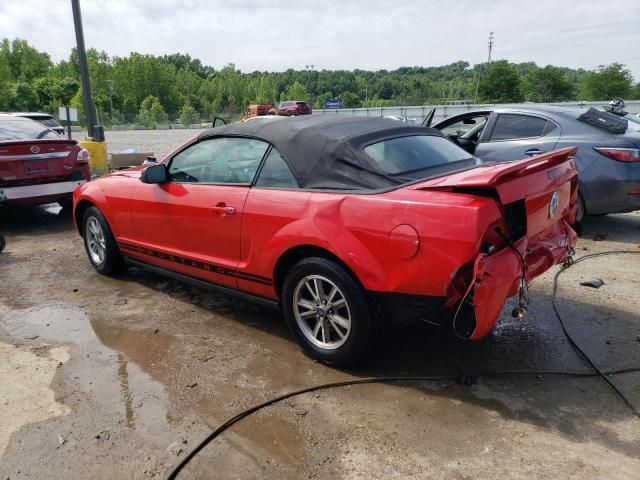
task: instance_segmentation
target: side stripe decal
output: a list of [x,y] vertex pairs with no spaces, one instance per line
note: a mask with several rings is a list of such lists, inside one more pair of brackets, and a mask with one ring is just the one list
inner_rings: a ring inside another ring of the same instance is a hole
[[221,266],[197,261],[174,255],[164,253],[159,251],[125,243],[118,242],[119,248],[139,253],[166,260],[199,269],[233,277],[269,286],[272,286],[273,282],[270,278],[244,272],[240,272]]

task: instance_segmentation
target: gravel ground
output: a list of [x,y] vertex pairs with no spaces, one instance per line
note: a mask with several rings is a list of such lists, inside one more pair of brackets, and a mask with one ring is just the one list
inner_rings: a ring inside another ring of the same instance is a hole
[[[8,238],[7,248],[0,256],[0,478],[131,479],[161,478],[212,429],[249,406],[288,391],[321,383],[371,376],[465,375],[455,380],[354,386],[299,396],[269,407],[235,425],[202,451],[179,478],[219,478],[336,479],[403,478],[640,479],[640,421],[601,379],[534,373],[540,371],[590,372],[583,360],[571,349],[554,316],[550,300],[553,270],[532,283],[530,315],[522,322],[509,317],[513,304],[506,305],[498,327],[482,342],[462,343],[424,324],[391,333],[369,361],[357,370],[335,370],[307,359],[294,342],[277,313],[134,269],[118,278],[101,277],[91,268],[68,212],[52,206],[26,209],[0,208],[0,229]],[[637,308],[640,256],[620,255],[584,261],[561,275],[559,302],[572,334],[604,370],[640,368],[640,315]],[[613,249],[640,250],[640,213],[587,219],[577,256]],[[124,146],[138,135],[159,152],[182,138],[172,138],[161,144],[144,136],[164,136],[167,132],[112,132],[108,141]],[[640,410],[640,373],[625,373],[611,376]],[[578,285],[591,277],[603,278],[605,285],[598,290]],[[533,372],[525,375],[477,375],[504,370]]]
[[[139,151],[144,152],[151,151],[159,159],[171,151],[173,147],[178,145],[201,132],[203,130],[191,129],[180,129],[176,130],[142,130],[120,131],[105,131],[108,153],[118,153],[126,149],[135,148]],[[86,137],[86,132],[73,132],[73,138],[77,140],[82,140]]]

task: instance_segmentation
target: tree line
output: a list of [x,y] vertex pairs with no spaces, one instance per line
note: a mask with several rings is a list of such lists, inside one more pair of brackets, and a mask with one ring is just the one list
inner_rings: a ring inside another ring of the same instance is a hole
[[[477,103],[552,102],[579,100],[640,99],[640,83],[635,83],[630,71],[622,64],[614,63],[589,70],[550,66],[541,67],[532,62],[516,64],[503,60],[473,65],[463,61],[436,67],[402,67],[395,70],[287,70],[283,72],[258,71],[243,73],[231,63],[218,70],[184,53],[159,56],[133,53],[125,57],[111,56],[107,52],[91,49],[87,52],[92,93],[100,124],[139,122],[149,126],[179,120],[186,124],[208,119],[215,115],[237,118],[250,103],[274,103],[285,100],[305,100],[315,108],[323,108],[325,100],[341,99],[345,108],[439,104],[449,101],[464,101]],[[0,111],[44,111],[55,114],[59,106],[70,105],[83,113],[83,107],[77,53],[73,48],[68,59],[54,63],[46,52],[40,52],[22,39],[4,39],[0,45]]]

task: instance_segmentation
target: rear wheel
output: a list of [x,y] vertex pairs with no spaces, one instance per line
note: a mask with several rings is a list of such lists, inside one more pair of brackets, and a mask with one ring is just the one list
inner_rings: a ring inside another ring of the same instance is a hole
[[580,223],[583,221],[584,217],[586,214],[585,204],[583,199],[581,195],[580,194],[578,195],[577,206],[576,219],[576,223]]
[[298,262],[289,272],[284,282],[282,299],[284,312],[289,328],[308,355],[320,361],[338,365],[354,364],[366,351],[370,345],[372,334],[372,325],[368,306],[362,289],[349,273],[334,262],[323,258],[313,257]]
[[106,275],[116,274],[122,271],[124,267],[124,262],[118,247],[106,220],[98,208],[94,207],[90,207],[85,212],[83,218],[83,233],[85,248],[92,266],[101,274]]
[[586,213],[584,201],[581,195],[578,193],[577,201],[577,205],[576,216],[575,221],[572,227],[578,235],[582,235],[582,223]]

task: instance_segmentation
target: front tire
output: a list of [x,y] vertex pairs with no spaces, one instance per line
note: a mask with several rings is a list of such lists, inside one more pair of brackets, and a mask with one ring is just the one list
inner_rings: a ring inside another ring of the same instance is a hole
[[104,216],[97,207],[93,206],[85,211],[82,222],[83,230],[83,237],[86,251],[92,265],[99,274],[106,275],[111,275],[119,273],[124,269],[124,261],[107,222]]
[[336,263],[324,258],[313,257],[299,261],[287,274],[283,287],[282,304],[286,321],[295,338],[310,357],[326,363],[337,365],[349,365],[358,361],[370,346],[372,335],[372,322],[363,289],[352,276]]

